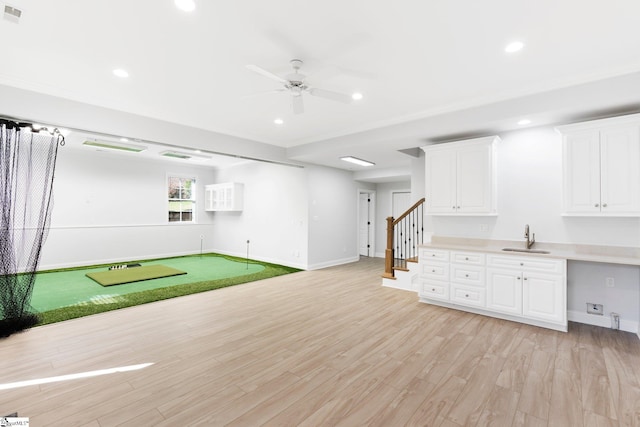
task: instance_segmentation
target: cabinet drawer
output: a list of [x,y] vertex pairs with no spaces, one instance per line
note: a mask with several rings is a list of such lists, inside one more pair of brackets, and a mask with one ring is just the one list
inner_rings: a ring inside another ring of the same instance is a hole
[[451,284],[450,289],[450,301],[463,305],[479,307],[484,307],[486,299],[485,289],[474,287],[455,284]]
[[426,298],[430,298],[444,300],[449,300],[449,284],[445,282],[431,281],[426,281],[422,280],[420,283],[419,295]]
[[449,251],[445,250],[426,248],[420,248],[419,255],[420,261],[427,261],[429,260],[441,262],[449,262]]
[[449,265],[445,263],[427,262],[421,262],[420,267],[421,277],[434,279],[436,280],[449,281]]
[[517,256],[501,255],[488,254],[487,257],[487,267],[508,268],[531,271],[560,274],[564,274],[566,269],[566,261],[561,259],[534,258]]
[[452,264],[450,270],[450,280],[453,282],[478,286],[485,286],[485,269],[482,267],[471,265],[464,265]]
[[481,253],[471,252],[465,252],[451,251],[451,262],[458,264],[483,265],[485,264],[485,255]]

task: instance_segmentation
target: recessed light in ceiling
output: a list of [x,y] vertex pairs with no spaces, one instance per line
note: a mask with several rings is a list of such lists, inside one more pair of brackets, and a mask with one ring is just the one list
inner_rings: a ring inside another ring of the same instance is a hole
[[123,137],[119,139],[121,140],[119,141],[124,142],[128,142],[128,138]]
[[175,0],[175,4],[178,9],[188,12],[190,12],[194,10],[196,5],[194,0]]
[[531,120],[527,119],[523,119],[519,121],[516,123],[519,125],[527,125],[531,123]]
[[519,51],[524,47],[524,43],[523,43],[519,41],[515,41],[508,44],[505,48],[505,52],[510,53],[514,53]]
[[129,75],[127,71],[123,69],[117,68],[119,69],[114,69],[113,72],[114,75],[121,78],[125,78],[129,77]]
[[357,92],[352,94],[352,99],[355,100],[361,100],[363,98],[363,94]]
[[373,166],[376,164],[375,163],[364,160],[351,156],[344,156],[346,157],[341,157],[341,160],[362,166]]
[[277,125],[281,125],[285,122],[280,118],[276,118],[274,121],[275,124]]

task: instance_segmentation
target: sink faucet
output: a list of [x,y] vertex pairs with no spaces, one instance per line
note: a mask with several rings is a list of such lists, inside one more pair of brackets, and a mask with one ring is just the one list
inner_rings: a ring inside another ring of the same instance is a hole
[[535,233],[532,234],[530,239],[530,233],[529,226],[527,223],[525,226],[525,232],[524,236],[526,239],[526,245],[527,249],[530,249],[535,243]]

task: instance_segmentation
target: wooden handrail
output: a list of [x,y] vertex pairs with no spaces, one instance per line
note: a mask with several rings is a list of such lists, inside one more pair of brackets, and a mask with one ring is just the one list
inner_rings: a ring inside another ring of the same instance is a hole
[[[395,279],[394,269],[395,253],[393,245],[395,236],[395,229],[398,224],[413,212],[417,210],[420,206],[424,204],[426,199],[422,198],[396,219],[389,217],[386,218],[387,224],[387,243],[385,251],[385,270],[382,276],[384,278]],[[421,233],[419,237],[423,237]]]

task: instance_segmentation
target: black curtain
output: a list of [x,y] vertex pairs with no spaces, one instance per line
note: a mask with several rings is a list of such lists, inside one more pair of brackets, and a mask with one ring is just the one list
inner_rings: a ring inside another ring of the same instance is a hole
[[38,319],[30,304],[34,283],[43,244],[46,238],[52,206],[52,189],[58,145],[64,141],[58,133],[34,133],[24,124],[0,119],[0,293],[0,338],[36,325]]

